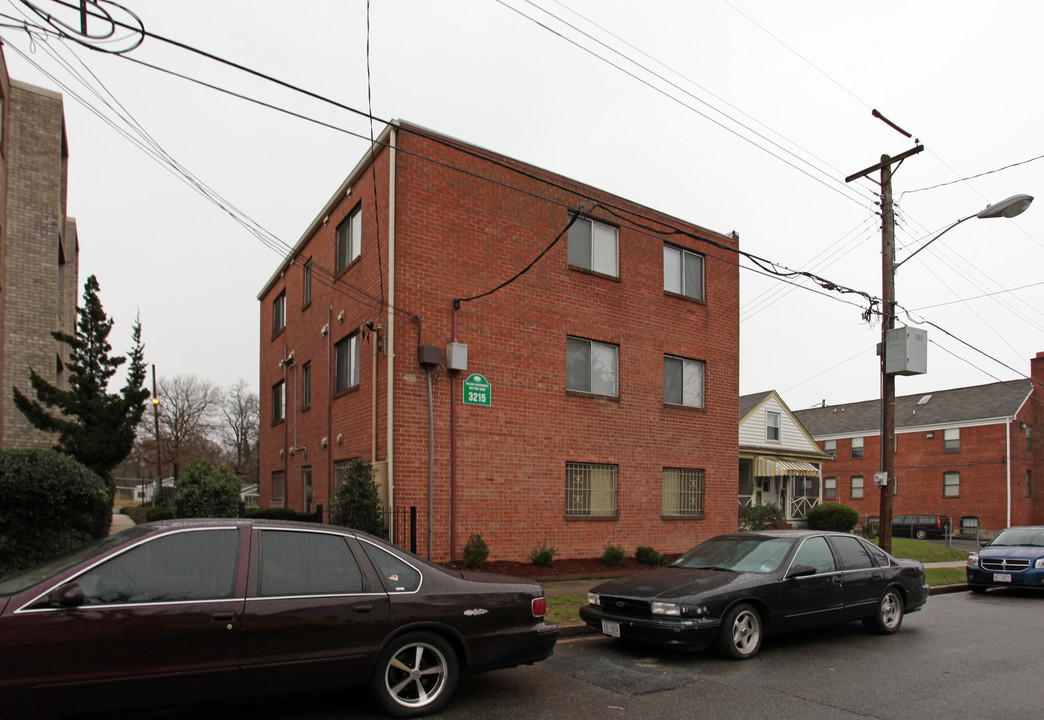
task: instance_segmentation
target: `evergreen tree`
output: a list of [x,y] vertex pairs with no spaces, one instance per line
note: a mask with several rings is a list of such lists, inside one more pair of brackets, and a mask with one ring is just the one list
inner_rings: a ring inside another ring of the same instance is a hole
[[[145,409],[149,393],[145,388],[146,370],[141,334],[140,320],[136,318],[133,328],[133,348],[127,357],[112,357],[108,337],[114,321],[105,314],[98,296],[99,284],[93,274],[87,280],[84,287],[82,307],[76,308],[78,317],[75,336],[53,331],[54,338],[70,347],[67,366],[69,373],[68,390],[58,389],[30,368],[31,386],[38,399],[32,400],[14,388],[14,403],[36,429],[58,434],[57,449],[70,455],[102,477],[112,487],[112,470],[131,453],[138,423]],[[125,385],[118,394],[108,392],[109,382],[117,370],[129,357],[130,361]]]

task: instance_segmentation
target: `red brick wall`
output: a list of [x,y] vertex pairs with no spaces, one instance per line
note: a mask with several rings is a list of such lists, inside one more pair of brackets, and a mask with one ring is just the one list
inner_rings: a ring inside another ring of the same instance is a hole
[[[468,373],[482,373],[492,384],[492,407],[461,404],[461,380],[440,367],[434,374],[434,513],[432,557],[456,557],[470,533],[481,533],[496,559],[523,559],[544,540],[559,547],[560,557],[599,557],[606,542],[624,545],[630,554],[639,543],[676,553],[709,536],[735,528],[737,487],[738,281],[734,252],[675,235],[670,241],[706,254],[706,303],[665,295],[662,276],[663,236],[635,226],[679,226],[733,248],[736,240],[708,232],[546,172],[510,161],[532,178],[410,132],[400,132],[396,176],[396,293],[394,473],[396,507],[418,506],[420,554],[427,553],[428,413],[426,375],[417,361],[418,341],[443,348],[452,340],[453,300],[488,292],[533,261],[567,225],[570,207],[594,200],[625,215],[623,223],[602,207],[591,211],[595,219],[620,225],[618,280],[569,268],[565,236],[527,273],[496,294],[460,305],[456,340],[468,344]],[[387,327],[387,318],[354,293],[335,293],[315,282],[319,319],[304,311],[279,338],[271,339],[271,300],[283,285],[293,311],[300,271],[296,266],[261,299],[262,503],[271,496],[265,480],[277,466],[281,434],[293,436],[293,419],[271,428],[267,391],[282,373],[277,364],[285,349],[293,349],[298,363],[309,357],[326,369],[326,345],[317,333],[333,296],[335,340],[369,318]],[[327,413],[324,389],[313,375],[313,407],[296,423],[298,445],[308,445],[310,462],[370,454],[371,345],[363,344],[359,390],[333,400],[329,451],[318,448]],[[376,266],[373,206],[369,172],[299,255],[333,259],[333,235],[338,219],[361,199],[364,213],[364,256],[344,275],[377,296],[381,272],[387,289],[387,152],[380,153],[377,168],[383,267]],[[618,465],[617,516],[608,521],[565,518],[565,463],[575,461]],[[619,346],[619,396],[611,399],[566,391],[566,341],[569,334]],[[699,468],[705,470],[705,513],[702,519],[662,519],[660,510],[663,467]],[[706,361],[705,410],[663,405],[663,354]],[[385,360],[378,361],[378,460],[385,460]],[[456,527],[451,534],[451,403],[456,403]],[[317,497],[323,496],[326,470],[313,469]],[[292,487],[299,453],[287,463],[288,488]],[[300,506],[289,488],[289,505]]]

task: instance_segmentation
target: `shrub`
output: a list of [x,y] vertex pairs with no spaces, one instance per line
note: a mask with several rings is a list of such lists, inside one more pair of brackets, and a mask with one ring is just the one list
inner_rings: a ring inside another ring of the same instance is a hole
[[249,518],[295,521],[310,522],[316,522],[317,517],[315,513],[308,513],[296,511],[290,508],[270,507],[268,508],[254,508],[246,511],[245,515]]
[[485,562],[489,555],[489,548],[480,534],[473,534],[469,536],[463,550],[463,564],[465,568],[474,569],[480,568]]
[[774,504],[753,506],[743,506],[739,508],[739,523],[740,529],[754,531],[783,526],[787,523],[785,515],[779,506]]
[[623,564],[625,557],[625,552],[622,545],[615,545],[608,541],[604,547],[603,560],[609,567],[618,567]]
[[162,506],[145,508],[144,519],[146,522],[150,522],[173,519],[175,518],[175,512],[170,508]]
[[184,500],[185,516],[191,518],[225,518],[238,516],[241,487],[241,481],[231,469],[205,460],[197,460],[189,463],[179,475],[175,484],[176,498]]
[[85,466],[68,456],[55,451],[33,450],[9,450],[0,452],[0,577],[35,565],[84,546],[92,540],[95,513],[101,512],[101,533],[107,533],[111,520],[111,501],[105,481]]
[[650,546],[640,546],[636,548],[635,557],[641,563],[648,565],[658,566],[663,564],[666,558],[665,556]]
[[550,567],[554,557],[558,551],[557,546],[549,546],[545,538],[541,545],[533,549],[530,554],[530,558],[533,564],[542,567]]
[[808,524],[810,529],[844,532],[852,532],[859,520],[859,514],[856,509],[841,503],[824,503],[811,508],[807,515]]
[[387,536],[387,530],[376,483],[373,479],[375,472],[370,462],[362,458],[355,458],[349,462],[348,466],[340,471],[337,479],[340,484],[335,491],[331,504],[330,519],[331,523],[349,527],[378,536]]

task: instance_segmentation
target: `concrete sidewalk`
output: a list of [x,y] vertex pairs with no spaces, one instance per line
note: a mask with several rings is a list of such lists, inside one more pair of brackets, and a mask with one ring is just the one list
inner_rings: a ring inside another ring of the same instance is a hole
[[134,521],[130,516],[114,511],[112,515],[112,521],[109,534],[114,534],[135,525]]

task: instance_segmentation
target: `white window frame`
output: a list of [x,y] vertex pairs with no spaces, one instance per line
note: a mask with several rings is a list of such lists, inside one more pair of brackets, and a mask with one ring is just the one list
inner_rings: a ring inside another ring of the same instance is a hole
[[[705,407],[706,362],[665,354],[664,359],[664,380],[663,385],[664,403],[669,404],[701,408]],[[681,377],[675,384],[681,391],[681,397],[668,398],[668,374],[675,374],[680,367]]]
[[679,247],[665,244],[663,254],[664,291],[703,301],[705,298],[705,256]]
[[286,472],[283,470],[272,472],[272,507],[285,507],[286,491]]
[[[835,501],[837,500],[837,477],[825,477],[823,480],[823,499]],[[830,493],[828,496],[828,489]]]
[[852,476],[850,480],[850,495],[851,499],[860,499],[864,498],[865,487],[864,476]]
[[[335,394],[345,392],[359,385],[359,361],[360,357],[359,332],[357,331],[346,336],[336,343],[334,347],[335,357]],[[346,352],[342,352],[344,348],[348,348]],[[347,368],[343,365],[347,362]]]
[[284,288],[276,297],[273,301],[273,337],[279,334],[286,328],[286,293]]
[[613,277],[619,277],[619,233],[618,228],[586,218],[578,218],[569,229],[568,240],[568,261],[570,265]]
[[864,437],[853,437],[851,440],[851,449],[850,454],[852,458],[864,458]]
[[[619,389],[619,348],[615,345],[567,335],[567,390],[617,398]],[[587,366],[586,387],[581,378],[570,373],[571,368],[579,367],[579,361],[585,359]],[[611,364],[611,378],[604,372],[609,369],[607,364]],[[586,358],[581,356],[586,346]]]
[[350,212],[346,218],[338,225],[336,237],[336,260],[337,264],[336,271],[339,273],[361,255],[361,236],[362,232],[361,217],[361,204]]
[[837,456],[836,439],[824,440],[824,446],[823,448],[824,452],[830,455],[831,459],[836,460]]
[[943,498],[960,498],[960,472],[954,471],[948,471],[943,473]]
[[960,428],[950,428],[943,431],[943,452],[960,452]]
[[773,442],[781,442],[781,413],[774,411],[767,411],[766,418],[766,440]]
[[276,424],[285,420],[286,414],[286,384],[284,380],[280,380],[272,386],[272,425]]

